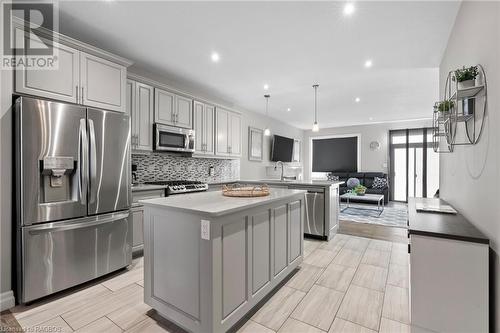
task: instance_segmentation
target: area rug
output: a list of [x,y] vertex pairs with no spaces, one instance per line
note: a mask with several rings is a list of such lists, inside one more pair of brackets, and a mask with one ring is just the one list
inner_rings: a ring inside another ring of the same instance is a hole
[[[405,205],[386,206],[381,215],[376,210],[377,206],[375,205],[357,204],[351,203],[349,208],[340,213],[339,219],[342,220],[355,222],[381,225],[404,228],[407,228],[407,209]],[[341,209],[345,208],[345,203],[341,203]],[[365,208],[363,209],[357,209],[354,207]]]

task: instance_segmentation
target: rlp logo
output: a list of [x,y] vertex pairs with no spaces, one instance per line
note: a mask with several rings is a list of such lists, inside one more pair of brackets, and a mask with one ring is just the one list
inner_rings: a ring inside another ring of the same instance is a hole
[[[3,3],[3,56],[23,55],[28,56],[49,56],[53,55],[53,51],[52,44],[45,41],[42,36],[52,42],[53,36],[52,32],[54,29],[54,3],[39,2],[35,3],[31,2],[12,2],[10,3]],[[23,47],[18,47],[15,43],[15,32],[12,22],[13,16],[24,20],[24,31],[37,36],[39,40],[43,42],[44,47],[35,47],[32,42],[31,38],[26,38]],[[44,34],[42,34],[42,28],[46,29]]]

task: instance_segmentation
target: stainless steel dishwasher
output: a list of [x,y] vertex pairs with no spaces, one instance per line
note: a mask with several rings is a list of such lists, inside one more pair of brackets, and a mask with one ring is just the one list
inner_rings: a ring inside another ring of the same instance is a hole
[[314,237],[325,238],[325,189],[305,186],[294,185],[290,185],[289,188],[294,189],[306,190],[307,192],[305,196],[305,212],[304,233]]

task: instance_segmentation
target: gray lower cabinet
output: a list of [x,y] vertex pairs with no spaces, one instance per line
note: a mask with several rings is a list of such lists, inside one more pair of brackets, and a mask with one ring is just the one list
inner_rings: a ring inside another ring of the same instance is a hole
[[[150,206],[145,206],[145,303],[153,307],[159,314],[190,332],[205,333],[226,332],[271,291],[302,262],[303,244],[304,195],[300,194],[283,200],[224,216],[210,217],[195,213]],[[203,221],[209,225],[208,237],[203,238]]]
[[133,234],[132,241],[133,251],[137,251],[143,249],[144,238],[143,227],[144,211],[142,206],[140,207],[134,207],[131,209],[132,229]]
[[132,248],[133,252],[143,251],[144,237],[144,207],[138,203],[139,200],[157,198],[165,196],[165,189],[154,189],[155,190],[132,191],[132,197],[133,205],[130,210],[130,214],[132,222]]

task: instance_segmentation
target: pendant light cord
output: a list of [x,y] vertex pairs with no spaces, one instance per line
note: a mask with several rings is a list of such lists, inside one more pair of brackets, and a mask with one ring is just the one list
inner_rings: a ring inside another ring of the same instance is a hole
[[263,96],[266,98],[266,116],[268,116],[269,100],[270,96],[271,95],[267,94]]
[[315,118],[314,120],[316,124],[317,122],[317,89],[319,86],[320,85],[317,84],[313,85],[313,87],[315,92],[314,95],[314,108]]

